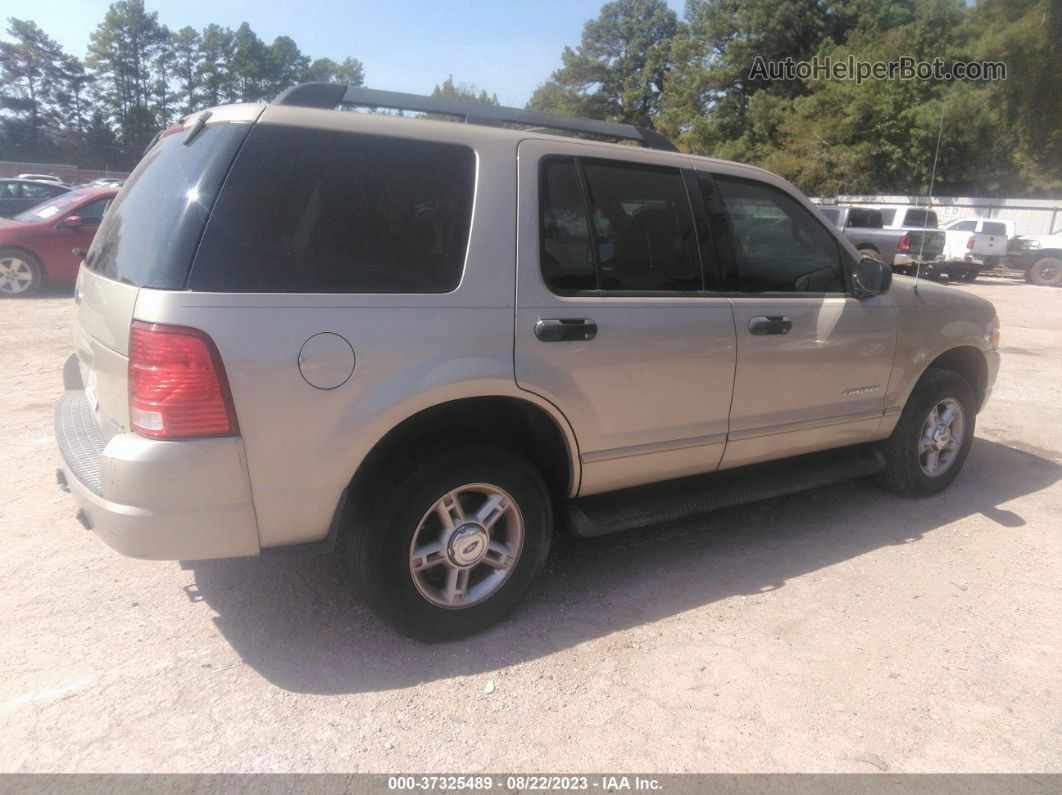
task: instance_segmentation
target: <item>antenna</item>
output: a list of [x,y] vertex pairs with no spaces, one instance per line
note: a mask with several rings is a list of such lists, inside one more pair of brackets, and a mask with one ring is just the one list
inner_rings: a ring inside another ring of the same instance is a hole
[[944,109],[942,105],[941,117],[938,131],[938,135],[932,168],[929,189],[928,204],[925,212],[918,259],[916,263],[916,267],[914,291],[917,296],[918,290],[918,283],[925,242],[926,233],[928,226],[928,214],[932,210],[933,202],[933,195],[935,180],[935,173],[937,165],[941,140],[944,117]]

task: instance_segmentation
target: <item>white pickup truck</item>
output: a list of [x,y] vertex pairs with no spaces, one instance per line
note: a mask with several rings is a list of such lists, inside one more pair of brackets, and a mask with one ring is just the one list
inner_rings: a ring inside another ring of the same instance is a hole
[[1008,241],[1014,234],[1013,221],[983,218],[968,218],[954,221],[942,227],[945,234],[944,258],[949,277],[974,282],[982,267],[996,267],[1007,252]]

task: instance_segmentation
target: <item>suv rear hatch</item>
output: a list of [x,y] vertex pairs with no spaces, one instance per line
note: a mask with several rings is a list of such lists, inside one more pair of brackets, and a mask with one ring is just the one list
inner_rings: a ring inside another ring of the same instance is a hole
[[136,167],[103,220],[79,274],[75,296],[76,305],[75,342],[81,380],[94,421],[104,441],[130,427],[128,397],[128,356],[129,336],[139,290],[143,287],[183,291],[209,212],[232,163],[264,105],[233,105],[197,114],[163,132]]

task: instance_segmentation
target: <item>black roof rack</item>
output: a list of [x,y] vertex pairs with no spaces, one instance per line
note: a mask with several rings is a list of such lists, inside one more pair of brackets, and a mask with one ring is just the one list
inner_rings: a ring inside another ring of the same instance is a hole
[[273,104],[328,109],[346,105],[442,114],[459,117],[467,123],[497,126],[508,123],[590,134],[618,139],[635,141],[648,148],[670,151],[678,150],[666,137],[652,130],[625,123],[608,122],[487,104],[469,100],[454,100],[331,83],[304,83],[285,90],[273,100]]

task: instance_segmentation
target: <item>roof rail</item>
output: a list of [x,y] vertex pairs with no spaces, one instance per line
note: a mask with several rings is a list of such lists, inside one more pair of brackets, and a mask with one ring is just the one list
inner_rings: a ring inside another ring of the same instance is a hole
[[637,142],[645,147],[668,151],[678,150],[665,136],[652,130],[631,124],[601,121],[487,104],[469,100],[454,100],[331,83],[304,83],[289,88],[275,98],[272,104],[329,109],[344,105],[402,110],[450,115],[463,119],[465,123],[498,126],[509,123],[589,134]]

